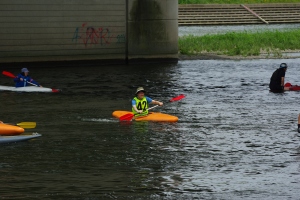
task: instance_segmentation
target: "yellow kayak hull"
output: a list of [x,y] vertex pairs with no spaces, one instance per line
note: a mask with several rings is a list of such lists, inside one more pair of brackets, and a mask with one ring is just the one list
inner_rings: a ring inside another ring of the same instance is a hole
[[[170,115],[157,112],[148,112],[150,113],[146,116],[138,117],[134,117],[134,120],[137,121],[147,121],[164,122],[176,122],[178,121],[178,117]],[[133,114],[132,112],[128,111],[115,111],[112,113],[113,117],[119,118],[124,115],[129,114]]]
[[0,135],[18,135],[24,132],[24,129],[20,127],[6,124],[0,124]]

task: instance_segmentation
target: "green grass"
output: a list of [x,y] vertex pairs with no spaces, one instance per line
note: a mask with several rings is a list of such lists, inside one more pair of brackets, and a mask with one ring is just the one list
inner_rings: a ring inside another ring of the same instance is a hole
[[179,4],[248,4],[265,3],[300,3],[300,0],[178,0]]
[[242,32],[240,33],[232,32],[220,35],[216,35],[194,36],[193,35],[185,36],[179,38],[179,50],[181,54],[194,55],[201,53],[208,52],[233,56],[237,55],[242,56],[256,56],[263,52],[269,53],[273,53],[277,54],[283,50],[295,50],[300,49],[300,30],[289,30],[284,32],[274,31],[258,32],[254,33]]

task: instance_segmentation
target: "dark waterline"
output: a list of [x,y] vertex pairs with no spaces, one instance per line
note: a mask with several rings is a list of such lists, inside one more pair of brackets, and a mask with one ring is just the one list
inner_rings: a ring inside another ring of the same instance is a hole
[[[300,157],[299,136],[296,131],[300,92],[287,92],[283,94],[273,94],[268,91],[268,83],[271,75],[281,62],[287,62],[289,67],[285,78],[293,84],[300,84],[297,71],[299,59],[287,60],[215,61],[183,61],[176,64],[154,65],[116,66],[61,68],[33,68],[30,75],[46,87],[60,88],[64,92],[57,94],[0,92],[0,96],[2,116],[0,120],[7,122],[36,121],[38,125],[34,131],[43,134],[41,138],[27,142],[0,146],[1,150],[0,173],[0,196],[4,199],[138,199],[299,199]],[[134,91],[139,86],[144,86],[151,98],[166,102],[171,98],[182,93],[188,95],[183,101],[171,103],[156,110],[180,117],[178,123],[120,123],[110,115],[115,110],[129,110]],[[12,81],[8,78],[2,76],[0,85],[11,85]],[[11,70],[15,75],[19,69]]]

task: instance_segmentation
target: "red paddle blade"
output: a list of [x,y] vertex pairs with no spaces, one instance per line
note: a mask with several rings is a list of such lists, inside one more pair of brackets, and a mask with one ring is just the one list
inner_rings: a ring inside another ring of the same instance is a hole
[[13,78],[17,77],[11,73],[7,71],[3,71],[2,74],[9,77]]
[[52,89],[52,92],[55,93],[56,93],[61,91],[57,89]]
[[171,99],[170,102],[177,101],[181,100],[181,99],[185,98],[185,95],[182,94],[178,96]]
[[128,121],[133,120],[131,119],[135,116],[133,114],[129,113],[127,114],[126,114],[120,117],[119,120],[122,121]]

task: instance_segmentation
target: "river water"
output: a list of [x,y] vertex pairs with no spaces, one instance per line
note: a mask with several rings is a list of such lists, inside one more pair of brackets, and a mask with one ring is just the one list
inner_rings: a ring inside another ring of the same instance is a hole
[[224,34],[228,32],[254,32],[275,31],[279,31],[281,32],[289,30],[298,29],[300,28],[300,24],[298,23],[293,23],[291,24],[270,24],[264,25],[260,24],[248,25],[236,25],[234,26],[230,25],[214,26],[216,25],[200,26],[180,26],[178,30],[179,30],[179,36],[192,35],[201,36],[209,34]]
[[[58,94],[26,93],[0,92],[1,120],[7,122],[37,121],[37,127],[26,131],[42,133],[42,137],[30,141],[0,146],[0,199],[271,199],[299,199],[300,189],[300,151],[299,144],[300,136],[297,132],[297,116],[299,112],[299,92],[286,92],[282,94],[270,93],[268,87],[269,77],[282,61],[290,65],[285,78],[293,84],[299,84],[299,59],[281,60],[267,60],[220,61],[206,60],[181,61],[177,64],[117,66],[50,68],[29,68],[32,77],[46,87],[61,88],[62,92]],[[115,110],[128,110],[137,86],[144,86],[150,97],[165,102],[164,106],[155,110],[180,117],[178,123],[145,123],[141,122],[121,123],[110,115]],[[171,98],[184,93],[186,98],[177,102],[167,103]],[[1,85],[12,85],[12,80],[1,76]],[[5,69],[16,74],[19,69]]]

